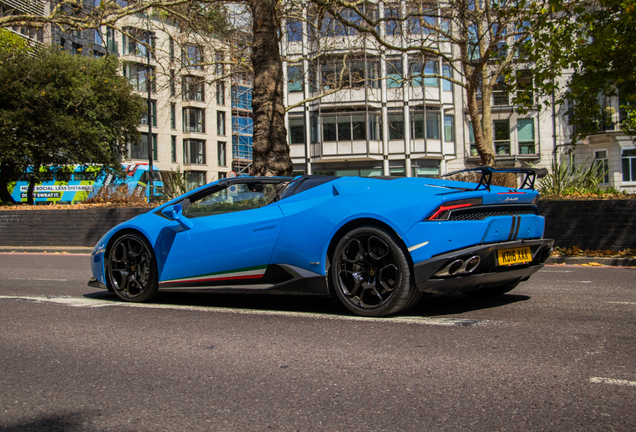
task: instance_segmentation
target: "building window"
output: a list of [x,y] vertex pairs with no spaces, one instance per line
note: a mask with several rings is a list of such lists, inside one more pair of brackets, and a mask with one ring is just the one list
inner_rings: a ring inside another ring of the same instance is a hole
[[145,30],[133,28],[126,28],[125,31],[131,36],[123,35],[123,54],[130,54],[143,57],[147,57],[148,53],[148,47],[150,47],[150,54],[152,59],[154,56],[155,38],[153,34]]
[[493,132],[495,151],[496,155],[510,155],[510,123],[508,119],[504,120],[493,120]]
[[636,182],[636,149],[623,149],[622,154],[622,166],[623,182]]
[[473,157],[480,156],[476,147],[474,134],[473,125],[471,121],[469,121],[468,124],[469,140],[470,152],[470,156]]
[[426,112],[426,139],[432,139],[439,140],[441,139],[440,134],[440,112]]
[[386,64],[387,74],[387,88],[398,88],[402,86],[402,61],[394,58],[395,59],[388,59]]
[[217,135],[224,136],[226,135],[226,126],[225,124],[226,116],[225,112],[221,111],[217,111]]
[[534,105],[534,100],[533,83],[532,72],[528,70],[519,70],[516,75],[517,87],[517,97],[518,101],[526,105]]
[[607,153],[606,149],[601,151],[595,151],[595,155],[594,162],[598,169],[600,174],[602,175],[602,179],[601,183],[608,184],[609,182],[609,163],[607,157]]
[[517,131],[519,147],[518,153],[522,155],[529,154],[536,154],[535,143],[535,136],[534,119],[517,119]]
[[200,108],[193,108],[189,107],[182,109],[183,125],[183,132],[205,133],[205,110]]
[[177,137],[175,136],[171,136],[171,161],[172,163],[176,163],[177,161],[176,155],[177,151]]
[[455,141],[454,134],[454,117],[449,115],[445,115],[444,118],[444,141],[447,142],[453,142]]
[[290,144],[305,144],[305,132],[304,117],[293,118],[293,117],[289,119],[289,140]]
[[218,81],[216,84],[216,101],[217,105],[224,106],[225,104],[225,83],[222,81]]
[[176,104],[172,103],[171,104],[170,119],[170,123],[171,129],[176,130]]
[[381,78],[381,68],[380,61],[375,59],[367,60],[367,70],[368,76],[367,74],[368,80],[367,85],[372,88],[380,88],[381,86],[380,82]]
[[195,101],[204,102],[204,82],[203,78],[194,76],[182,76],[182,100],[189,101]]
[[216,73],[219,77],[223,75],[225,70],[224,61],[224,53],[221,51],[215,53],[215,67]]
[[301,65],[293,65],[288,67],[288,92],[292,93],[293,92],[303,92],[303,74]]
[[81,54],[82,50],[82,44],[72,43],[72,54],[75,55]]
[[182,50],[182,58],[183,64],[187,67],[191,69],[195,69],[199,70],[203,69],[203,53],[201,47],[194,45],[185,45]]
[[[146,65],[138,63],[126,62],[123,67],[123,74],[130,82],[134,90],[143,92],[147,92],[146,84],[149,78],[153,77],[155,73],[154,67],[150,67],[150,77],[148,77],[148,69]],[[151,84],[151,92],[156,93],[156,81],[150,78]]]
[[393,5],[385,4],[384,14],[385,18],[386,28],[386,34],[390,36],[397,36],[401,35],[400,14],[399,4]]
[[218,162],[218,166],[222,166],[223,167],[227,166],[226,157],[226,143],[224,142],[218,142],[217,145]]
[[351,116],[351,120],[352,140],[367,140],[365,123],[366,115],[362,114],[355,114]]
[[323,141],[328,142],[332,142],[337,141],[337,137],[336,118],[335,116],[326,116],[322,117],[323,131]]
[[175,49],[175,45],[174,40],[172,37],[169,37],[169,54],[171,62],[173,60],[174,60]]
[[[439,73],[438,68],[438,62],[434,60],[430,60],[425,62],[424,73],[426,75],[436,75]],[[438,87],[438,78],[429,76],[424,79],[424,83],[426,87]]]
[[493,106],[509,106],[509,98],[507,86],[504,81],[503,76],[499,76],[493,88]]
[[202,186],[206,184],[206,173],[198,171],[186,171],[186,180],[190,188],[193,189]]
[[409,59],[409,77],[411,77],[410,84],[412,86],[421,86],[422,82],[422,61],[415,59]]
[[434,178],[439,176],[440,172],[440,160],[414,160],[412,168],[412,177],[423,177]]
[[223,172],[219,172],[218,174],[218,178],[219,180],[227,178],[227,173]]
[[170,96],[175,96],[176,90],[176,83],[175,72],[174,70],[170,70],[169,75],[170,73],[170,79],[169,77],[170,83],[169,81],[170,91]]
[[[446,77],[451,78],[453,77],[452,70],[452,68],[450,64],[443,64],[442,69],[442,75]],[[445,91],[452,91],[452,82],[448,80],[443,79],[442,82],[442,90]]]
[[[156,127],[157,125],[157,108],[156,101],[152,101],[151,103],[152,117],[152,126]],[[142,116],[140,123],[140,125],[148,126],[148,120],[147,103],[144,103],[146,111]]]
[[[130,159],[141,159],[148,160],[148,133],[142,133],[141,141],[139,142],[130,143],[129,148],[130,146]],[[152,150],[153,156],[153,160],[157,160],[157,135],[153,134],[153,138],[152,142],[153,146]]]
[[298,42],[302,40],[302,26],[301,21],[291,19],[287,21],[287,42]]
[[205,140],[189,139],[184,139],[183,142],[183,154],[184,164],[206,164]]
[[389,131],[389,140],[404,140],[404,113],[393,113],[388,115]]

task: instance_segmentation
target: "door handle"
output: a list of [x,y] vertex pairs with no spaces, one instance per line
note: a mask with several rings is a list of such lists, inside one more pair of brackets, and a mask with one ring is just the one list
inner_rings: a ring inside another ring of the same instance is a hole
[[272,221],[269,222],[261,223],[254,226],[253,232],[254,231],[260,231],[264,230],[271,229],[275,228],[278,222]]

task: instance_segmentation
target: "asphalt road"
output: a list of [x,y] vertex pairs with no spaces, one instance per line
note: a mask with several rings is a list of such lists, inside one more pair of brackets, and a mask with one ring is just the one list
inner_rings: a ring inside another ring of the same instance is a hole
[[0,263],[0,431],[72,431],[345,430],[524,430],[636,430],[636,269],[549,266],[509,294],[490,301],[478,301],[462,296],[428,299],[406,315],[389,319],[361,319],[324,297],[164,294],[156,304],[140,307],[117,302],[111,294],[85,286],[90,276],[88,256],[1,254]]

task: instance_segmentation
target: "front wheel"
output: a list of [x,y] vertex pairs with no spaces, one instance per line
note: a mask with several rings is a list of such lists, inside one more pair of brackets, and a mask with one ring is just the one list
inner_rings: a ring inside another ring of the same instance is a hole
[[130,302],[143,302],[151,300],[158,293],[156,260],[151,246],[144,237],[136,233],[126,233],[116,238],[109,250],[106,266],[106,273],[107,285],[120,299]]
[[335,250],[330,275],[336,294],[341,302],[351,311],[358,315],[379,317],[397,313],[416,304],[421,295],[414,285],[407,257],[394,235],[376,227],[361,227],[348,232],[339,242]]

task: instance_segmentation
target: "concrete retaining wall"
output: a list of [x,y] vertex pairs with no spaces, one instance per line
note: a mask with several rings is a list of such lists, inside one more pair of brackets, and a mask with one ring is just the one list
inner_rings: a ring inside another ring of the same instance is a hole
[[96,208],[94,209],[43,210],[12,210],[0,211],[0,246],[94,246],[101,237],[110,229],[118,224],[150,210],[150,208]]
[[[539,204],[540,211],[546,218],[545,238],[554,238],[556,246],[567,247],[577,246],[582,249],[593,249],[622,250],[628,248],[636,248],[636,200],[587,200],[583,201],[565,200],[542,200]],[[102,209],[52,210],[32,210],[0,211],[0,246],[94,246],[101,236],[114,226],[137,215],[147,212],[149,208],[107,208]]]

